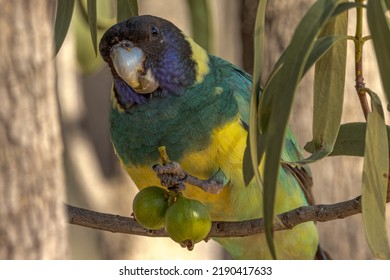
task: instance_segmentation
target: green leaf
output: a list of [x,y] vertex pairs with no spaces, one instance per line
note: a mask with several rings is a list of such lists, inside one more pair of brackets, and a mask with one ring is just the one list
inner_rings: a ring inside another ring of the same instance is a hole
[[369,91],[371,98],[371,102],[373,111],[368,114],[367,125],[365,153],[363,171],[362,202],[362,212],[367,241],[373,253],[377,258],[386,259],[390,259],[390,249],[387,236],[385,212],[386,210],[386,200],[388,183],[389,161],[389,154],[387,133],[385,124],[383,111],[381,103],[375,93]]
[[315,44],[315,40],[323,27],[331,17],[339,2],[339,1],[320,0],[314,3],[302,19],[296,30],[289,46],[284,55],[285,57],[283,65],[270,82],[266,83],[263,94],[260,99],[259,107],[258,111],[259,117],[258,121],[262,137],[265,137],[264,146],[261,150],[265,150],[264,179],[264,209],[265,231],[269,247],[272,247],[272,228],[274,213],[274,204],[278,177],[280,165],[280,160],[286,127],[291,109],[294,94],[298,84],[301,79],[309,55]]
[[247,142],[248,144],[244,154],[243,168],[245,184],[248,185],[255,174],[257,184],[262,188],[262,180],[258,168],[260,161],[258,157],[258,145],[257,145],[260,136],[257,125],[257,110],[259,97],[261,90],[261,84],[264,56],[265,19],[265,13],[267,1],[260,1],[258,6],[254,30],[254,63],[252,91],[251,95],[250,112],[249,130]]
[[[268,1],[264,0],[259,2],[257,12],[254,30],[254,59],[253,80],[251,98],[249,133],[248,135],[249,139],[250,155],[252,166],[257,184],[263,192],[263,179],[258,168],[261,158],[258,157],[258,144],[262,142],[260,138],[261,137],[257,126],[258,118],[257,110],[259,101],[259,96],[261,89],[261,83],[264,58],[265,21],[265,14],[267,2]],[[273,258],[276,259],[277,257],[272,235],[272,227],[269,227],[266,236],[268,247]]]
[[[340,126],[336,141],[333,149],[329,156],[337,156],[341,155],[348,156],[359,156],[364,157],[365,139],[366,123],[348,123]],[[312,153],[314,152],[315,148],[313,141],[306,144],[305,149],[306,150]]]
[[[302,77],[307,73],[307,72],[328,50],[334,44],[341,40],[345,40],[349,38],[348,36],[325,36],[317,39],[315,45],[312,50],[306,63]],[[341,2],[337,6],[332,15],[332,16],[336,16],[345,11],[352,8],[361,7],[365,7],[365,5],[361,3],[357,3]],[[275,75],[280,69],[283,65],[285,58],[285,52],[283,52],[279,59],[275,64],[269,76],[268,83],[270,82]]]
[[138,14],[138,5],[137,0],[117,0],[117,22],[119,22],[127,19],[131,17],[139,15]]
[[[347,40],[349,36],[325,36],[327,37],[322,37],[316,40],[314,47],[311,51],[304,68],[303,73],[301,76],[301,79],[317,61],[336,43],[343,40]],[[285,59],[285,55],[286,51],[282,53],[282,54],[275,64],[271,72],[267,81],[267,84],[271,83],[271,82],[278,72],[283,66]],[[253,178],[254,174],[252,168],[246,168],[245,181],[247,185],[252,178]],[[257,151],[258,153],[257,157],[260,158],[264,151],[260,151],[265,145],[258,143],[257,147],[258,147]],[[258,137],[258,141],[262,141],[262,137]]]
[[355,8],[359,8],[357,7],[363,8],[367,6],[362,3],[356,2],[349,2],[347,1],[343,3],[340,3],[334,12],[333,15],[336,16],[350,9]]
[[212,22],[210,10],[209,5],[208,6],[209,1],[205,0],[187,0],[191,16],[192,36],[195,42],[199,44],[203,48],[208,51],[210,51],[212,47]]
[[[306,74],[315,63],[336,43],[340,41],[346,40],[350,37],[346,36],[323,36],[325,37],[318,38],[315,42],[314,46],[310,53],[303,71],[301,78],[306,75]],[[271,73],[268,79],[268,83],[270,83],[278,71],[280,70],[284,63],[285,57],[285,52],[283,52],[279,59],[275,64]]]
[[325,36],[317,39],[313,48],[309,56],[306,64],[304,69],[303,76],[307,73],[314,64],[326,54],[333,45],[337,43],[343,41],[345,41],[350,38],[347,36]]
[[97,11],[96,0],[87,0],[87,4],[88,20],[90,29],[91,39],[92,37],[92,42],[94,49],[96,57],[97,55]]
[[61,47],[67,34],[70,24],[71,21],[74,8],[75,1],[73,0],[58,0],[57,3],[57,8],[55,21],[54,34],[55,50],[55,54],[57,54]]
[[385,1],[386,3],[387,10],[390,10],[390,0],[387,0]]
[[[315,70],[314,83],[313,114],[313,142],[315,150],[309,158],[305,159],[300,162],[302,164],[313,162],[323,158],[332,152],[340,126],[343,106],[345,78],[346,70],[347,44],[346,39],[334,45],[316,64]],[[333,18],[326,24],[321,32],[320,36],[338,35],[346,37],[348,26],[348,17],[346,11]]]
[[[107,1],[101,1],[97,7],[96,26],[97,26],[98,34],[99,36],[99,31],[106,31],[106,30],[117,22],[115,17],[112,16],[113,12],[112,10],[113,8],[112,3],[111,3]],[[89,29],[90,24],[89,21],[87,7],[87,0],[78,0],[77,3],[78,3],[77,7],[79,10],[80,14],[80,18],[84,20]]]
[[[313,48],[310,52],[310,54],[305,65],[303,72],[300,78],[301,79],[316,62],[336,43],[340,41],[348,39],[348,36],[325,36],[327,37],[322,37],[316,40]],[[275,64],[267,80],[267,84],[270,84],[278,72],[283,66],[285,61],[285,57],[286,51],[284,51]],[[260,158],[264,151],[261,151],[260,148],[258,150],[258,157]],[[248,178],[253,178],[253,173],[248,172]],[[263,145],[257,145],[259,147],[263,147]]]
[[387,97],[387,101],[390,102],[390,81],[389,77],[390,69],[390,26],[389,21],[386,17],[385,13],[387,9],[386,4],[384,0],[378,0],[374,1],[370,0],[367,4],[367,18],[372,37],[372,39],[377,59],[381,77],[382,84]]
[[[365,122],[358,122],[352,123],[341,124],[336,141],[333,150],[328,156],[356,156],[363,157],[365,148],[365,135],[367,126]],[[305,144],[305,150],[311,153],[315,150],[314,144],[312,141]],[[390,126],[386,126],[388,139],[390,137]]]
[[[315,41],[315,45],[311,51],[306,63],[302,76],[303,77],[318,60],[337,42],[349,39],[349,36],[326,36],[319,38]],[[269,77],[268,84],[279,70],[283,66],[285,57],[285,52],[283,52],[279,59],[275,64],[271,73]]]

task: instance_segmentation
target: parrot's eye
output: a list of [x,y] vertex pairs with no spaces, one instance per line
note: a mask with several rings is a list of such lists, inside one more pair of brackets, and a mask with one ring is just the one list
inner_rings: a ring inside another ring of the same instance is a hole
[[158,39],[160,36],[160,31],[156,26],[152,26],[150,29],[150,40],[152,41]]

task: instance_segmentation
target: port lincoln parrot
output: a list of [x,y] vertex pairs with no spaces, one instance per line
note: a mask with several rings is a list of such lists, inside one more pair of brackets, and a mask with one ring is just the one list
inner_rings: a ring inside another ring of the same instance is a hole
[[[161,161],[158,147],[165,146],[170,159],[178,164],[187,173],[204,182],[217,182],[221,189],[217,192],[209,192],[187,183],[182,195],[202,202],[208,208],[213,221],[238,221],[258,218],[262,217],[262,190],[253,179],[247,187],[244,182],[242,169],[248,131],[250,94],[252,85],[251,76],[225,60],[209,54],[172,23],[161,18],[145,15],[130,18],[113,26],[106,31],[100,42],[99,49],[101,55],[110,68],[113,77],[112,106],[110,121],[111,140],[115,151],[122,165],[139,189],[154,185],[160,185],[164,170],[160,168],[160,177],[156,176],[156,171],[152,167]],[[313,222],[307,222],[288,230],[274,232],[274,239],[277,257],[281,259],[314,259],[319,246],[317,229]],[[305,167],[294,167],[284,163],[280,169],[275,204],[275,213],[281,213],[310,203],[305,191],[311,180],[310,171]],[[264,233],[246,237],[215,238],[229,253],[234,259],[271,259]],[[288,129],[282,156],[283,163],[301,159],[301,150],[292,134]]]

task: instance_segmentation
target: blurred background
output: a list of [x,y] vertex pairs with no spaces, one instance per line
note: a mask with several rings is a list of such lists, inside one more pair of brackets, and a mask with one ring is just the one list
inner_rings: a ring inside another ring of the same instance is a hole
[[[130,178],[121,170],[110,143],[108,127],[108,118],[110,107],[111,78],[107,67],[94,53],[89,33],[89,28],[82,11],[76,1],[76,9],[67,38],[56,58],[57,84],[62,121],[62,130],[65,149],[65,161],[67,196],[67,203],[101,212],[130,216],[132,199],[137,191]],[[251,74],[253,57],[253,28],[258,0],[215,0],[205,1],[209,12],[201,8],[196,16],[195,10],[201,1],[173,0],[160,1],[156,0],[140,0],[139,5],[139,14],[149,14],[159,16],[171,21],[186,33],[202,40],[201,44],[211,52],[241,67]],[[196,244],[194,251],[190,252],[167,238],[154,238],[104,232],[77,226],[69,225],[70,247],[70,257],[74,259],[214,259],[229,258],[216,243],[212,242]],[[314,187],[317,203],[334,203],[360,195],[362,162],[362,158],[332,157],[313,164]],[[266,78],[279,56],[288,44],[295,28],[302,16],[314,1],[310,0],[295,0],[269,1],[266,16],[266,48],[264,77]],[[334,259],[369,259],[373,258],[368,248],[360,214],[346,219],[318,224],[322,247],[327,250]],[[311,140],[312,98],[312,87],[313,75],[311,71],[302,82],[296,96],[290,120],[292,128],[302,146]],[[344,113],[343,122],[364,121],[354,86],[353,44],[348,42],[349,46]],[[364,59],[365,79],[370,88],[381,93],[381,85],[379,81],[371,44],[365,46]],[[115,13],[113,1],[98,1],[99,15],[108,22],[102,20],[101,25],[110,24],[110,19]],[[202,34],[195,34],[198,24],[209,22],[206,38],[201,38]],[[354,11],[350,15],[350,35],[354,35]]]

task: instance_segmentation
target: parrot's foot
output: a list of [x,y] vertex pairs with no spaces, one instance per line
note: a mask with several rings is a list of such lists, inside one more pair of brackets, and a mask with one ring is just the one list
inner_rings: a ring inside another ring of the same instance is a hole
[[206,192],[210,193],[217,194],[221,191],[224,185],[220,183],[213,179],[205,180],[200,179],[189,174],[183,169],[179,163],[171,161],[162,165],[157,164],[153,166],[153,169],[156,173],[161,182],[161,185],[168,188],[168,189],[177,191],[186,189],[184,183],[187,183],[192,185],[198,187]]
[[179,163],[175,162],[170,162],[163,165],[161,165],[157,164],[153,166],[153,170],[155,171],[157,176],[160,180],[162,186],[166,187],[170,190],[176,190],[174,191],[184,190],[185,188],[184,182],[187,175],[186,173],[180,165]]

